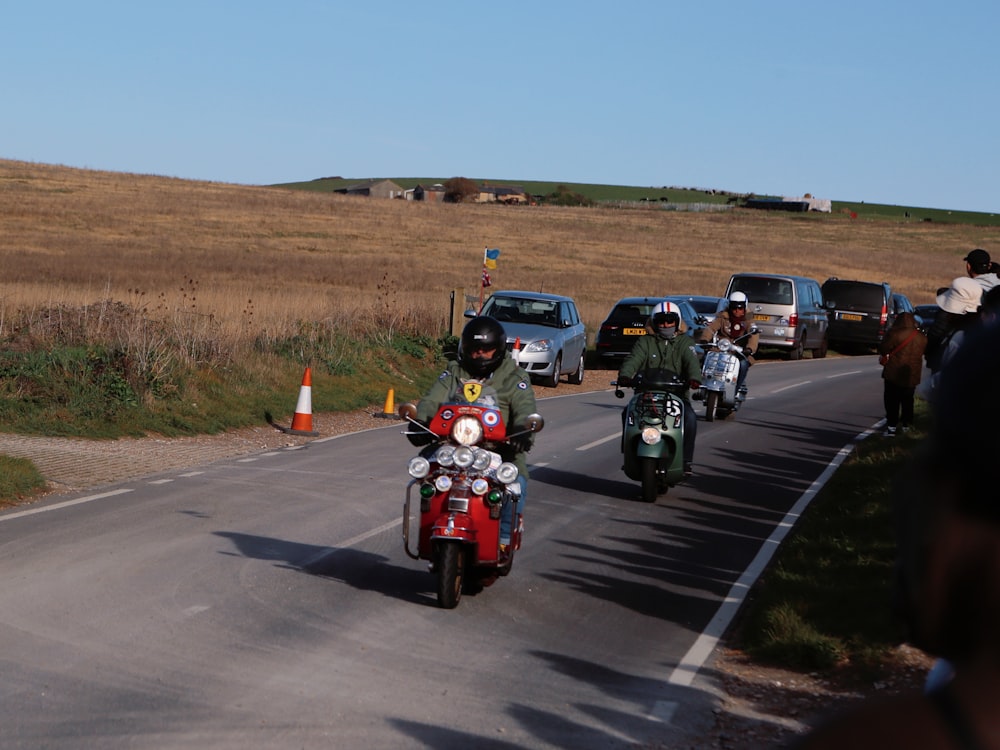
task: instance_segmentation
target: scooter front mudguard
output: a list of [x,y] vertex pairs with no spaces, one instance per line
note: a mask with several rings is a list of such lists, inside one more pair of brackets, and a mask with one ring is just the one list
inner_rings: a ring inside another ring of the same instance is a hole
[[681,434],[675,438],[669,435],[663,435],[660,441],[652,445],[647,444],[636,434],[626,441],[624,454],[623,469],[626,476],[634,481],[641,481],[641,460],[648,458],[657,459],[660,470],[666,473],[668,482],[672,484],[679,480],[683,475],[683,463],[678,441],[682,439]]

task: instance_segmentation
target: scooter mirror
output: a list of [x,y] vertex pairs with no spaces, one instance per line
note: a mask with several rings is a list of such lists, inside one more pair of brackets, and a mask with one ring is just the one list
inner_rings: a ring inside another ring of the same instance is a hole
[[539,413],[533,413],[528,415],[525,420],[524,429],[534,433],[541,431],[544,425],[544,419]]
[[408,421],[416,419],[417,411],[416,403],[407,402],[400,405],[398,409],[398,415],[403,419]]

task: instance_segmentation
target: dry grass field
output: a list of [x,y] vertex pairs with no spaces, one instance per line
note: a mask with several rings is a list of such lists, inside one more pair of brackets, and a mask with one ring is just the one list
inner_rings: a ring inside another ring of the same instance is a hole
[[881,222],[852,219],[846,215],[809,215],[741,210],[709,214],[657,210],[425,204],[87,170],[0,159],[0,335],[11,311],[121,301],[209,317],[234,340],[265,330],[280,334],[302,320],[325,321],[359,330],[386,323],[435,335],[446,329],[451,289],[477,294],[484,246],[502,249],[493,288],[521,288],[569,294],[577,299],[591,336],[616,298],[634,294],[721,294],[731,271],[792,272],[822,280],[832,275],[889,282],[916,304],[933,301],[934,290],[963,272],[962,256],[977,245],[1000,256],[1000,228],[924,222]]

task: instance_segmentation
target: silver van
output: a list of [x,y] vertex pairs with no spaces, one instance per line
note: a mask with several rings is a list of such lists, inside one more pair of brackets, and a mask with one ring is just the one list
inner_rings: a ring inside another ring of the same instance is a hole
[[743,291],[748,297],[747,321],[759,329],[759,343],[761,347],[778,348],[786,351],[789,360],[801,359],[805,350],[811,350],[813,359],[826,357],[828,346],[828,319],[819,282],[814,279],[798,276],[756,273],[736,273],[730,278],[725,294],[727,298],[734,291]]

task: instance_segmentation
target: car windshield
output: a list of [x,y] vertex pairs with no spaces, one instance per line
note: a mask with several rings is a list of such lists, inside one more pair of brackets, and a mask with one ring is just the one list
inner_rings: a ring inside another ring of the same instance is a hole
[[714,298],[702,299],[694,298],[688,301],[696,312],[708,315],[715,314],[718,310],[720,302],[720,298]]
[[744,292],[750,302],[766,304],[789,305],[793,303],[792,282],[785,279],[777,279],[761,277],[737,277],[732,283],[730,292],[739,291]]
[[851,282],[827,282],[823,287],[823,298],[832,302],[839,308],[861,310],[881,310],[884,303],[882,285]]
[[643,321],[648,318],[652,310],[656,303],[654,302],[644,303],[620,304],[615,306],[608,318],[609,324],[619,324]]
[[507,297],[491,297],[487,302],[482,311],[482,315],[489,316],[501,322],[532,324],[558,327],[558,303],[554,301]]

